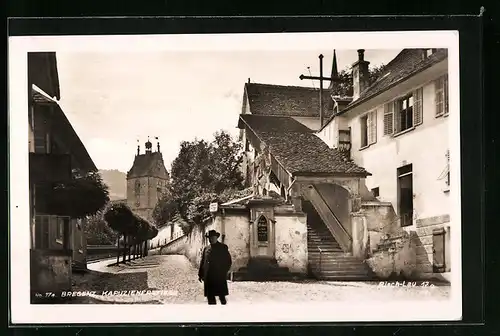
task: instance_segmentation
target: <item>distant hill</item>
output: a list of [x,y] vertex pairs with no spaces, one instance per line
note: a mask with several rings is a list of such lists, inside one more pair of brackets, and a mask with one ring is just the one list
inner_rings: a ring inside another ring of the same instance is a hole
[[98,170],[105,184],[107,184],[109,188],[109,196],[111,200],[126,199],[127,190],[126,175],[127,174],[115,169],[111,170],[107,170]]

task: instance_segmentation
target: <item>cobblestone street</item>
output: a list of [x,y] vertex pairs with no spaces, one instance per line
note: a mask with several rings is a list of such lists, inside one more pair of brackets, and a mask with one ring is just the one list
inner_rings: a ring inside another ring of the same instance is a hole
[[[205,303],[202,284],[197,281],[197,271],[183,255],[154,255],[134,262],[129,266],[106,266],[114,260],[97,262],[89,265],[90,272],[84,275],[80,275],[75,278],[74,291],[97,291],[97,293],[88,295],[88,302],[82,303],[143,303],[147,304],[176,303]],[[380,286],[378,282],[327,282],[310,280],[293,282],[229,282],[229,288],[230,294],[227,301],[241,303],[264,302],[269,301],[287,303],[295,302],[330,301],[350,301],[357,302],[392,300],[446,300],[450,294],[450,286],[444,285],[436,285],[432,287],[423,287],[419,284],[415,287],[402,287]],[[143,291],[144,292],[130,295],[100,295],[102,291],[133,291]]]

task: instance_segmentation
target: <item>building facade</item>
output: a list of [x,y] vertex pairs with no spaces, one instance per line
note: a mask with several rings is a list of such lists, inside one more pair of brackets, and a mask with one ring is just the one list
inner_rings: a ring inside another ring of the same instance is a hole
[[[333,280],[351,278],[363,279],[370,277],[359,265],[368,263],[374,273],[409,277],[449,279],[451,268],[450,260],[449,173],[447,51],[439,49],[404,49],[389,63],[374,82],[370,78],[368,61],[364,59],[364,50],[358,50],[358,58],[352,67],[353,97],[334,97],[334,84],[323,92],[325,105],[320,109],[318,96],[320,90],[249,83],[245,85],[242,110],[239,121],[240,139],[246,146],[242,168],[248,186],[255,186],[254,195],[267,196],[271,190],[281,195],[298,212],[306,213],[308,263],[320,278]],[[390,260],[390,253],[395,253],[400,263],[370,264],[373,260]],[[337,76],[335,55],[331,79]],[[274,245],[272,256],[276,257],[276,242],[268,241]],[[279,226],[269,224],[279,233]],[[376,254],[386,256],[380,259]]]
[[[448,66],[446,50],[432,49],[406,49],[388,64],[378,80],[371,86],[364,88],[351,104],[337,115],[319,132],[319,136],[332,148],[340,147],[339,141],[344,133],[351,144],[351,156],[354,162],[368,170],[372,175],[366,178],[366,186],[379,201],[390,202],[399,218],[399,225],[406,230],[416,232],[417,258],[417,269],[420,275],[427,276],[441,275],[448,278],[451,270],[450,255],[450,234],[449,167],[450,155],[449,150],[448,95]],[[354,71],[364,72],[359,65],[364,61],[361,50],[359,60],[353,66]],[[362,79],[354,77],[354,87],[363,87]]]
[[164,164],[159,142],[157,144],[157,151],[152,151],[152,143],[148,140],[145,144],[145,152],[141,154],[139,145],[132,167],[127,174],[127,205],[136,213],[151,222],[154,222],[152,215],[154,208],[163,195],[167,192],[169,184],[169,174]]
[[71,273],[78,268],[86,268],[86,241],[84,231],[85,220],[52,214],[46,203],[47,199],[42,192],[43,185],[71,180],[73,171],[84,173],[97,170],[84,146],[57,102],[60,97],[56,58],[55,53],[28,53],[28,92],[29,108],[28,112],[30,185],[29,194],[30,210],[31,270],[31,290],[39,292],[71,289]]

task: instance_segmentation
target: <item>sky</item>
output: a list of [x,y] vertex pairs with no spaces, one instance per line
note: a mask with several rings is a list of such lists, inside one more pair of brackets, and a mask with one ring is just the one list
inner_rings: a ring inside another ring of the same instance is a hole
[[[244,84],[250,79],[254,83],[318,87],[320,83],[298,79],[301,74],[309,75],[308,66],[313,76],[319,75],[319,53],[324,55],[324,75],[328,76],[331,70],[333,50],[277,51],[263,50],[259,51],[164,51],[150,52],[56,52],[61,94],[60,104],[96,165],[100,169],[117,169],[125,173],[131,168],[139,139],[142,153],[148,135],[156,148],[155,136],[159,139],[166,167],[170,170],[170,165],[177,155],[181,141],[191,141],[197,138],[211,140],[216,131],[223,129],[236,136],[238,132],[236,127],[241,108]],[[365,50],[365,59],[372,65],[388,64],[401,50]],[[339,71],[348,67],[357,60],[357,50],[336,50]]]

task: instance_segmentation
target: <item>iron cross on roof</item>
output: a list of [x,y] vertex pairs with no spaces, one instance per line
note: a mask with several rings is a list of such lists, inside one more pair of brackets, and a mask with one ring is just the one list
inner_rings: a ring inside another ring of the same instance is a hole
[[298,77],[302,80],[307,79],[315,80],[319,80],[320,84],[319,96],[320,114],[320,128],[323,127],[323,82],[324,80],[332,82],[339,82],[342,80],[338,76],[336,68],[336,55],[334,50],[334,57],[333,64],[332,73],[332,77],[323,77],[323,59],[325,57],[321,54],[319,55],[320,71],[320,76],[306,76],[302,74]]

